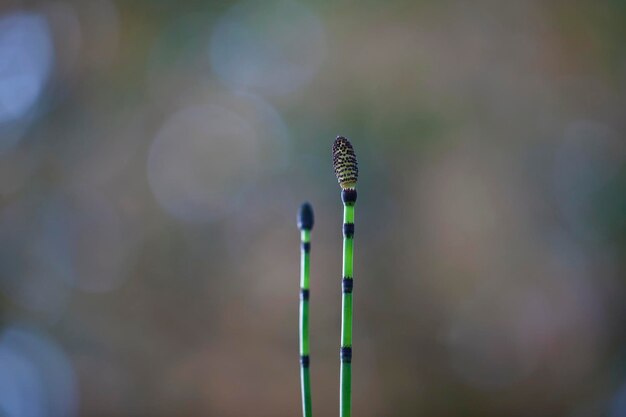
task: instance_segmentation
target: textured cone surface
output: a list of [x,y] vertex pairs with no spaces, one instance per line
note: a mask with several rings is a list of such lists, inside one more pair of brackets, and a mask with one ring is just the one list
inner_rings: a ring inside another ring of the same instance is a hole
[[356,157],[352,144],[344,137],[339,136],[334,142],[332,151],[333,155],[333,167],[340,186],[344,189],[355,188],[358,177],[358,166]]

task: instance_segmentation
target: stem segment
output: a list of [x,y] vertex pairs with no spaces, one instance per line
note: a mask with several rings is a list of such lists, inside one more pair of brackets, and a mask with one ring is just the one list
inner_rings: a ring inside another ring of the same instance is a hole
[[301,207],[298,224],[301,230],[301,259],[300,282],[299,330],[300,369],[301,385],[302,409],[303,417],[312,417],[312,408],[310,378],[309,357],[310,352],[309,347],[309,297],[310,275],[310,243],[311,231],[313,224],[313,218],[311,206],[306,204]]
[[351,372],[352,350],[352,316],[353,312],[352,301],[353,280],[354,206],[356,199],[356,190],[349,190],[354,194],[354,198],[345,198],[347,189],[342,194],[344,205],[343,232],[342,308],[341,335],[341,343],[340,358],[341,362],[340,375],[340,417],[350,417],[351,413]]

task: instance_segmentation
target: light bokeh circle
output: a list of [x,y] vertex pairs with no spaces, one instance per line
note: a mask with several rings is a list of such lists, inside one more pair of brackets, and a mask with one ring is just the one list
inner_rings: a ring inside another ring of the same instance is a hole
[[256,132],[248,121],[235,112],[217,105],[210,104],[205,106],[185,108],[169,118],[157,135],[149,151],[147,166],[149,184],[157,200],[167,212],[179,219],[192,222],[200,222],[212,220],[228,211],[232,196],[247,183],[253,181],[258,170],[258,152]]

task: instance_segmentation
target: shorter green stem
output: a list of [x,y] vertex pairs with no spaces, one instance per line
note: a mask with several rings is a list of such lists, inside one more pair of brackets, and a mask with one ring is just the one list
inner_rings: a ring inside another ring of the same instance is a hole
[[310,230],[301,229],[301,262],[300,295],[299,323],[300,347],[301,391],[303,417],[312,417],[312,406],[309,361],[310,361],[309,336],[309,308],[310,252]]

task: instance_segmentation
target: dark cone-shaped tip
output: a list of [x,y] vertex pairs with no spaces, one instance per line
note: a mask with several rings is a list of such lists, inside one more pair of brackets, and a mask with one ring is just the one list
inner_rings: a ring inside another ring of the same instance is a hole
[[298,215],[298,228],[302,230],[312,230],[314,223],[314,218],[312,206],[307,202],[306,202],[301,205]]
[[356,156],[352,145],[346,137],[338,136],[335,140],[332,147],[333,161],[333,165],[336,177],[342,189],[351,189],[355,188],[358,177],[358,165]]

